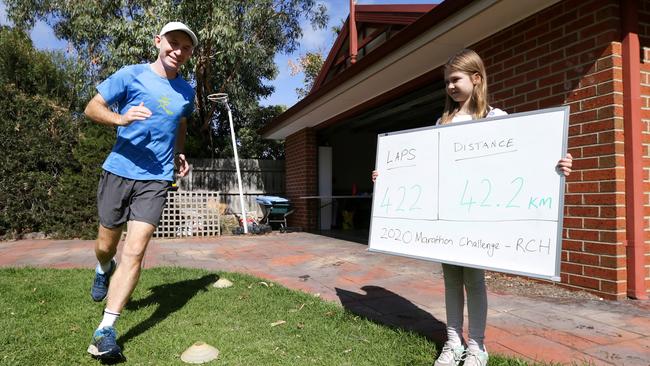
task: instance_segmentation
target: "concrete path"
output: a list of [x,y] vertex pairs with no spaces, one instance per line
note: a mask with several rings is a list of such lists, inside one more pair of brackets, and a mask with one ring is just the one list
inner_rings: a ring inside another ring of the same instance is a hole
[[[275,281],[287,287],[304,291],[338,303],[351,311],[383,324],[416,331],[440,344],[445,338],[444,288],[440,265],[424,261],[368,252],[366,245],[305,233],[274,233],[262,236],[225,236],[217,238],[152,241],[143,262],[146,268],[161,266],[178,266],[247,273]],[[537,298],[489,292],[488,325],[486,343],[489,352],[519,357],[527,360],[576,364],[631,366],[650,366],[650,301],[625,301],[617,302],[600,300]],[[71,240],[25,240],[0,243],[0,267],[33,266],[55,268],[92,268],[95,263],[93,241]]]

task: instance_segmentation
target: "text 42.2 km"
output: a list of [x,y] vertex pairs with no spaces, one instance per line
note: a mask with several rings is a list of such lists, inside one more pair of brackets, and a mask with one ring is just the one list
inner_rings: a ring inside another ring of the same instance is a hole
[[[530,210],[543,208],[552,209],[552,197],[544,196],[528,196],[527,206],[525,202],[525,197],[523,202],[521,193],[524,186],[524,178],[520,177],[515,177],[507,186],[499,187],[494,187],[490,179],[483,179],[478,182],[471,182],[467,179],[459,202],[460,206],[466,207],[468,212],[474,207],[478,208],[499,207],[508,209],[517,208],[522,208]],[[494,197],[499,197],[504,198],[503,201]]]

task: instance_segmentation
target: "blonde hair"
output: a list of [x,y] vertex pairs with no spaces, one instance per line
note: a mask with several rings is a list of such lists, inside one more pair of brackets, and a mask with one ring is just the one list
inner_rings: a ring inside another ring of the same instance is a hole
[[[489,111],[489,106],[487,102],[487,80],[486,73],[483,61],[475,51],[468,49],[463,49],[451,57],[444,66],[445,75],[458,71],[466,74],[471,77],[477,73],[480,77],[480,81],[474,86],[469,103],[469,110],[473,119],[479,119],[485,117]],[[458,111],[460,107],[459,103],[455,101],[445,92],[445,106],[440,122],[442,125],[450,122]]]

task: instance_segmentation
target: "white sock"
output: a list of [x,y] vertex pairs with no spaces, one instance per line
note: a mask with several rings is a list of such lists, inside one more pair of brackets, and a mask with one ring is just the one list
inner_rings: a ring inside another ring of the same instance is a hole
[[104,315],[102,320],[97,329],[97,330],[101,329],[105,327],[113,327],[117,319],[120,315],[120,313],[116,312],[114,312],[106,308],[104,311]]
[[105,263],[98,263],[96,267],[96,272],[100,274],[104,274],[110,270],[112,265],[112,259]]
[[470,338],[468,341],[467,346],[468,344],[468,350],[476,352],[480,351],[481,352],[487,352],[484,346],[484,344],[480,344],[473,339]]
[[458,333],[454,328],[448,326],[447,330],[447,334],[448,338],[447,342],[454,345],[454,346],[458,346],[462,345],[462,341]]

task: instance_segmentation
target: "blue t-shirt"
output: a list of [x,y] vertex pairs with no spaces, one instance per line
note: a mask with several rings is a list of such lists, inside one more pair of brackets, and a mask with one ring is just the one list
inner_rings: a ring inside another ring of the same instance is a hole
[[120,114],[124,114],[133,106],[137,106],[142,102],[152,113],[151,117],[142,121],[134,121],[127,126],[120,126],[117,130],[117,141],[103,165],[103,169],[122,177],[138,180],[173,180],[174,158],[174,149],[179,122],[182,117],[189,117],[193,110],[194,89],[180,76],[170,80],[155,73],[149,64],[140,64],[127,66],[119,70],[97,86],[98,91],[109,106],[117,103]]

